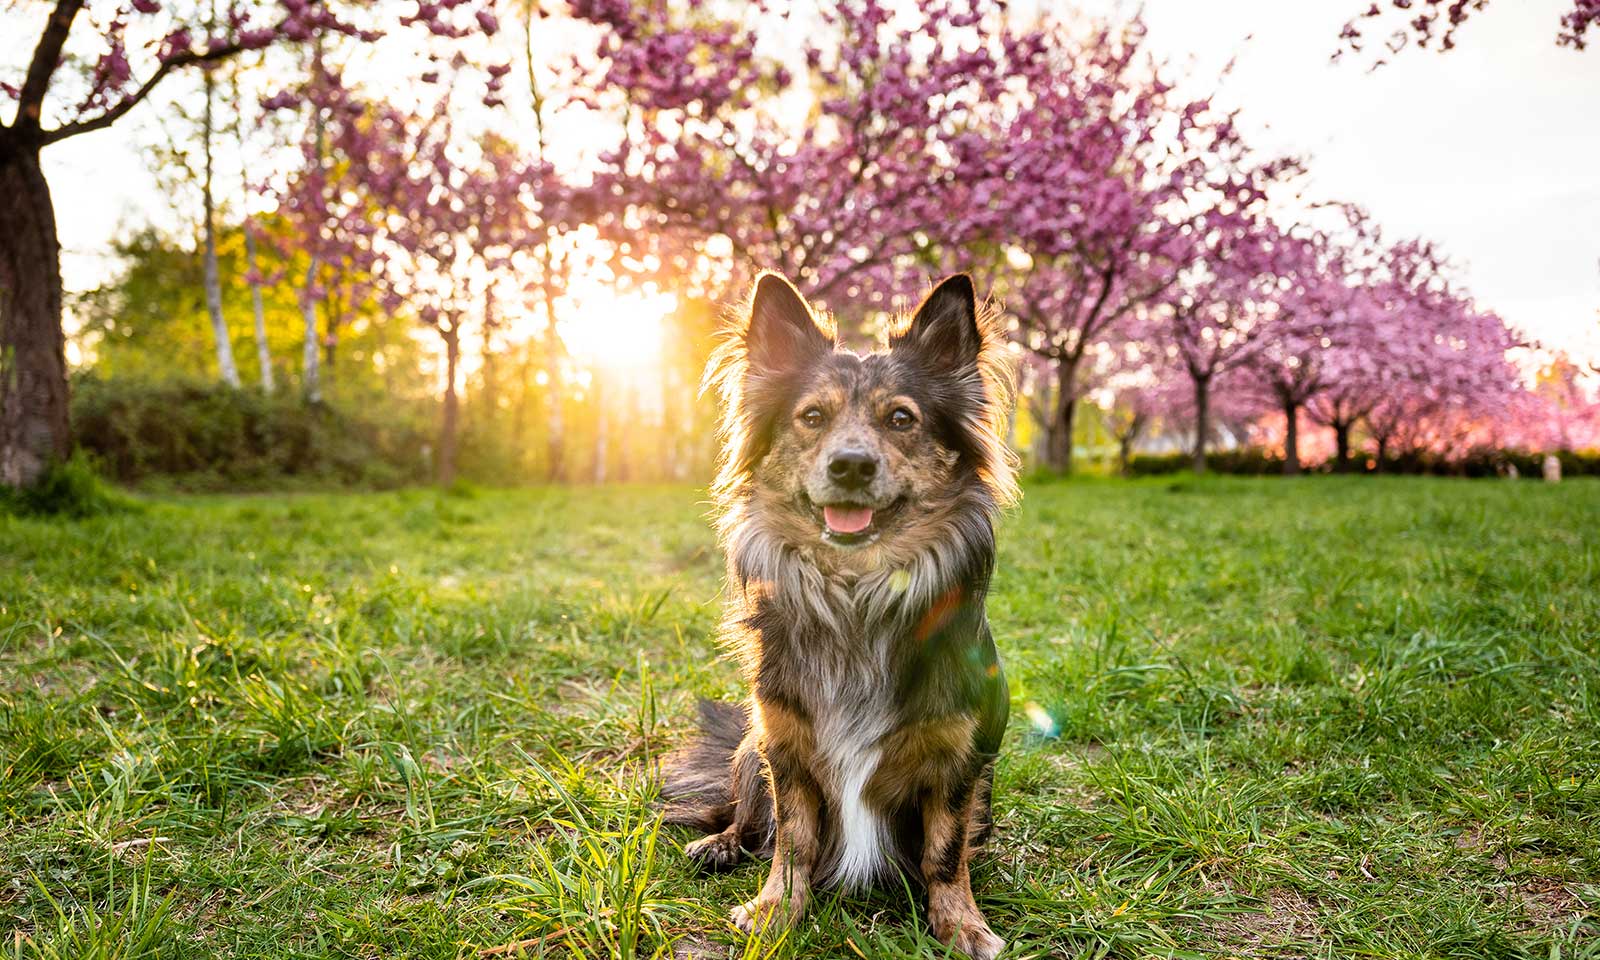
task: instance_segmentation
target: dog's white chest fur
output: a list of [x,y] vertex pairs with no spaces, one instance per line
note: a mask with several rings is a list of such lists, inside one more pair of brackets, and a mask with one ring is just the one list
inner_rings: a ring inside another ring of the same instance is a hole
[[826,883],[854,890],[867,886],[882,873],[888,861],[886,854],[890,841],[885,819],[865,802],[865,790],[881,760],[880,742],[891,726],[887,705],[855,691],[841,694],[814,730],[817,761],[827,769],[818,772],[838,834],[829,845],[834,853],[821,880]]

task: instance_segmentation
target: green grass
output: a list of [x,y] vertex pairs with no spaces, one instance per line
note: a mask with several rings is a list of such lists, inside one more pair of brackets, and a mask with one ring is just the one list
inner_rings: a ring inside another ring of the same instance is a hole
[[[707,880],[691,876],[680,854],[686,835],[655,823],[648,764],[685,733],[694,696],[737,696],[738,678],[712,644],[721,569],[700,493],[684,487],[595,490],[174,499],[78,520],[0,517],[0,957],[471,957],[483,948],[523,941],[525,956],[939,956],[905,890],[820,899],[805,924],[778,944],[746,943],[722,917],[760,884],[759,865]],[[1005,528],[991,614],[1013,684],[1013,722],[997,783],[998,845],[975,873],[979,901],[1016,956],[1420,956],[1572,958],[1600,951],[1600,485],[1319,477],[1300,481],[1088,481],[1034,486]]]

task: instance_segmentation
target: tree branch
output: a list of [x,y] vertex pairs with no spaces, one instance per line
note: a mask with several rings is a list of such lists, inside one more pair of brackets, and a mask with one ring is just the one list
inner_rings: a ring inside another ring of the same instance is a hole
[[83,0],[59,0],[47,23],[33,54],[19,98],[13,127],[36,132],[39,128],[43,102],[51,78],[61,61],[62,51],[75,18],[83,6]]
[[111,125],[149,95],[165,76],[174,70],[197,64],[220,62],[242,51],[244,46],[238,43],[230,43],[217,47],[213,47],[203,52],[185,52],[162,62],[156,71],[132,94],[104,113],[91,119],[73,122],[44,133],[41,139],[41,145],[48,145],[78,135],[105,128]]

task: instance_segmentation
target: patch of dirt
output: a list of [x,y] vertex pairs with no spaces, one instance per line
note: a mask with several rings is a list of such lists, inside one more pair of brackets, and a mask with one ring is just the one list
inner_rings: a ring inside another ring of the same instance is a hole
[[1271,888],[1261,897],[1262,903],[1255,908],[1217,918],[1207,924],[1209,931],[1226,953],[1242,956],[1257,956],[1261,950],[1322,941],[1325,936],[1320,910],[1316,903],[1298,892],[1287,888]]
[[673,960],[725,960],[735,952],[726,945],[721,945],[692,935],[679,940],[673,944]]
[[1600,920],[1600,913],[1564,883],[1553,878],[1535,877],[1520,882],[1512,894],[1514,901],[1519,903],[1526,916],[1530,929],[1548,933],[1569,929],[1575,920],[1584,919],[1592,924]]

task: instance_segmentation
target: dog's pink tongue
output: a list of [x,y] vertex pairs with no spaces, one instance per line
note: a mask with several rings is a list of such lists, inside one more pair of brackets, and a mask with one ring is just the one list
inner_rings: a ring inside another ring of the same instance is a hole
[[824,506],[825,521],[829,529],[837,533],[853,534],[863,531],[870,525],[873,515],[872,508],[863,508],[836,506]]

